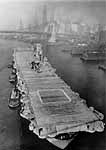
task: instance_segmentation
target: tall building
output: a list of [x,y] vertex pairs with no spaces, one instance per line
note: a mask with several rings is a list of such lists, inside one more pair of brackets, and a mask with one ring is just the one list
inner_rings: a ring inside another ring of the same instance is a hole
[[24,28],[23,24],[22,19],[20,19],[19,26],[19,30],[21,30],[21,32]]
[[43,25],[46,25],[48,21],[47,18],[47,6],[45,5],[44,4],[43,9],[42,22]]
[[78,32],[78,24],[77,23],[73,23],[72,22],[71,27],[72,32]]
[[100,24],[99,23],[98,32],[98,40],[99,44],[106,43],[106,31],[104,30],[104,26]]
[[64,34],[65,32],[65,24],[62,22],[60,22],[59,26],[58,33],[60,33]]

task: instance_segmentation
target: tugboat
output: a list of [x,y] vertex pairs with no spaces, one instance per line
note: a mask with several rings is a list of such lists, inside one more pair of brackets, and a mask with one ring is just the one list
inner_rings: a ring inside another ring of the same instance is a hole
[[8,100],[8,106],[11,108],[17,108],[20,104],[20,100],[19,102],[20,97],[20,93],[18,89],[17,88],[13,88],[10,94],[10,98]]
[[71,52],[70,50],[71,55],[82,55],[85,51],[86,50],[88,45],[85,43],[79,43],[77,44],[72,46]]
[[13,84],[16,83],[17,79],[17,75],[12,74],[12,75],[9,76],[9,82]]
[[8,68],[13,68],[14,62],[13,60],[12,62],[8,64]]

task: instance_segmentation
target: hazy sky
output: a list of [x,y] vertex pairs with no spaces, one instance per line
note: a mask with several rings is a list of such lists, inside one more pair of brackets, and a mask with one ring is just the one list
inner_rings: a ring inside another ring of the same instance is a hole
[[[21,18],[25,26],[26,25],[29,23],[33,23],[35,19],[36,21],[35,14],[38,12],[36,11],[39,5],[39,3],[37,3],[41,1],[45,2],[47,0],[0,0],[0,30],[3,29],[10,29],[14,28],[15,29],[19,27],[19,23]],[[54,2],[53,4],[49,3],[48,6],[51,5],[50,8],[54,7],[57,13],[55,14],[57,15],[60,13],[58,8],[63,9],[64,9],[63,13],[65,13],[61,15],[67,15],[65,14],[69,13],[69,16],[72,17],[72,20],[80,19],[81,17],[82,21],[84,19],[89,22],[95,22],[99,20],[101,22],[106,23],[106,7],[105,2],[102,2],[102,0],[92,0],[98,2],[92,3],[91,2],[91,0],[75,0],[73,1],[81,1],[81,3],[77,2],[75,4],[72,2],[73,0],[62,0],[64,2],[62,3],[60,2],[61,0],[52,0],[48,0],[48,2]],[[39,10],[39,14],[42,13],[40,8]],[[90,1],[90,2],[86,2],[89,1]],[[85,2],[82,2],[83,1]]]
[[18,1],[23,2],[29,2],[33,1],[33,2],[46,1],[106,1],[106,0],[0,0],[0,2],[20,2]]

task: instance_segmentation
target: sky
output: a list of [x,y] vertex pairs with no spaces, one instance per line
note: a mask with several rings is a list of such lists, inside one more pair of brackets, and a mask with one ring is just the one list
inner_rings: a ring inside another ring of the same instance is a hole
[[[39,2],[44,2],[47,0],[0,0],[0,30],[9,29],[17,29],[19,26],[20,20],[22,20],[24,25],[26,26],[27,24],[34,23],[35,19],[36,21],[35,14],[38,15],[41,13],[41,9],[39,9],[39,12],[36,12],[37,9],[41,7],[39,7]],[[72,2],[73,0],[62,0],[64,2],[62,3],[60,2],[61,0],[52,0],[48,0],[48,2],[53,2],[53,4],[49,3],[48,5],[49,7],[49,4],[51,9],[55,8],[56,12],[57,12],[56,15],[62,15],[62,17],[68,14],[69,12],[69,16],[73,19],[71,20],[78,21],[75,19],[80,19],[81,17],[82,21],[84,19],[89,22],[95,22],[99,21],[102,22],[106,22],[106,6],[104,2],[101,1],[103,0],[92,0],[94,1],[98,1],[94,3],[90,3],[93,1],[89,0],[74,0],[74,1],[79,1],[78,3],[76,2],[75,4]],[[63,14],[60,13],[60,10],[63,9]],[[81,3],[79,3],[83,1],[85,2]],[[86,2],[89,1],[91,2]],[[71,2],[73,3],[70,3]]]
[[18,1],[23,2],[32,2],[30,1],[34,2],[45,1],[50,1],[48,2],[53,1],[51,2],[58,1],[106,1],[106,0],[0,0],[0,2],[4,3],[5,2],[20,2]]

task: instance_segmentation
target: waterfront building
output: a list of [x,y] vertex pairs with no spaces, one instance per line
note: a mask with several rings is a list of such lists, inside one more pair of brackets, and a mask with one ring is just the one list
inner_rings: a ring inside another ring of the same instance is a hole
[[78,32],[78,24],[76,23],[72,23],[71,26],[72,32]]
[[65,23],[65,33],[70,34],[71,30],[71,23],[69,19],[67,19]]
[[64,34],[65,32],[65,25],[62,21],[61,23],[60,21],[58,33]]
[[20,19],[19,26],[19,30],[22,31],[24,30],[24,27],[22,19]]
[[102,30],[101,32],[100,30],[99,37],[99,43],[101,44],[105,44],[106,42],[106,31]]

